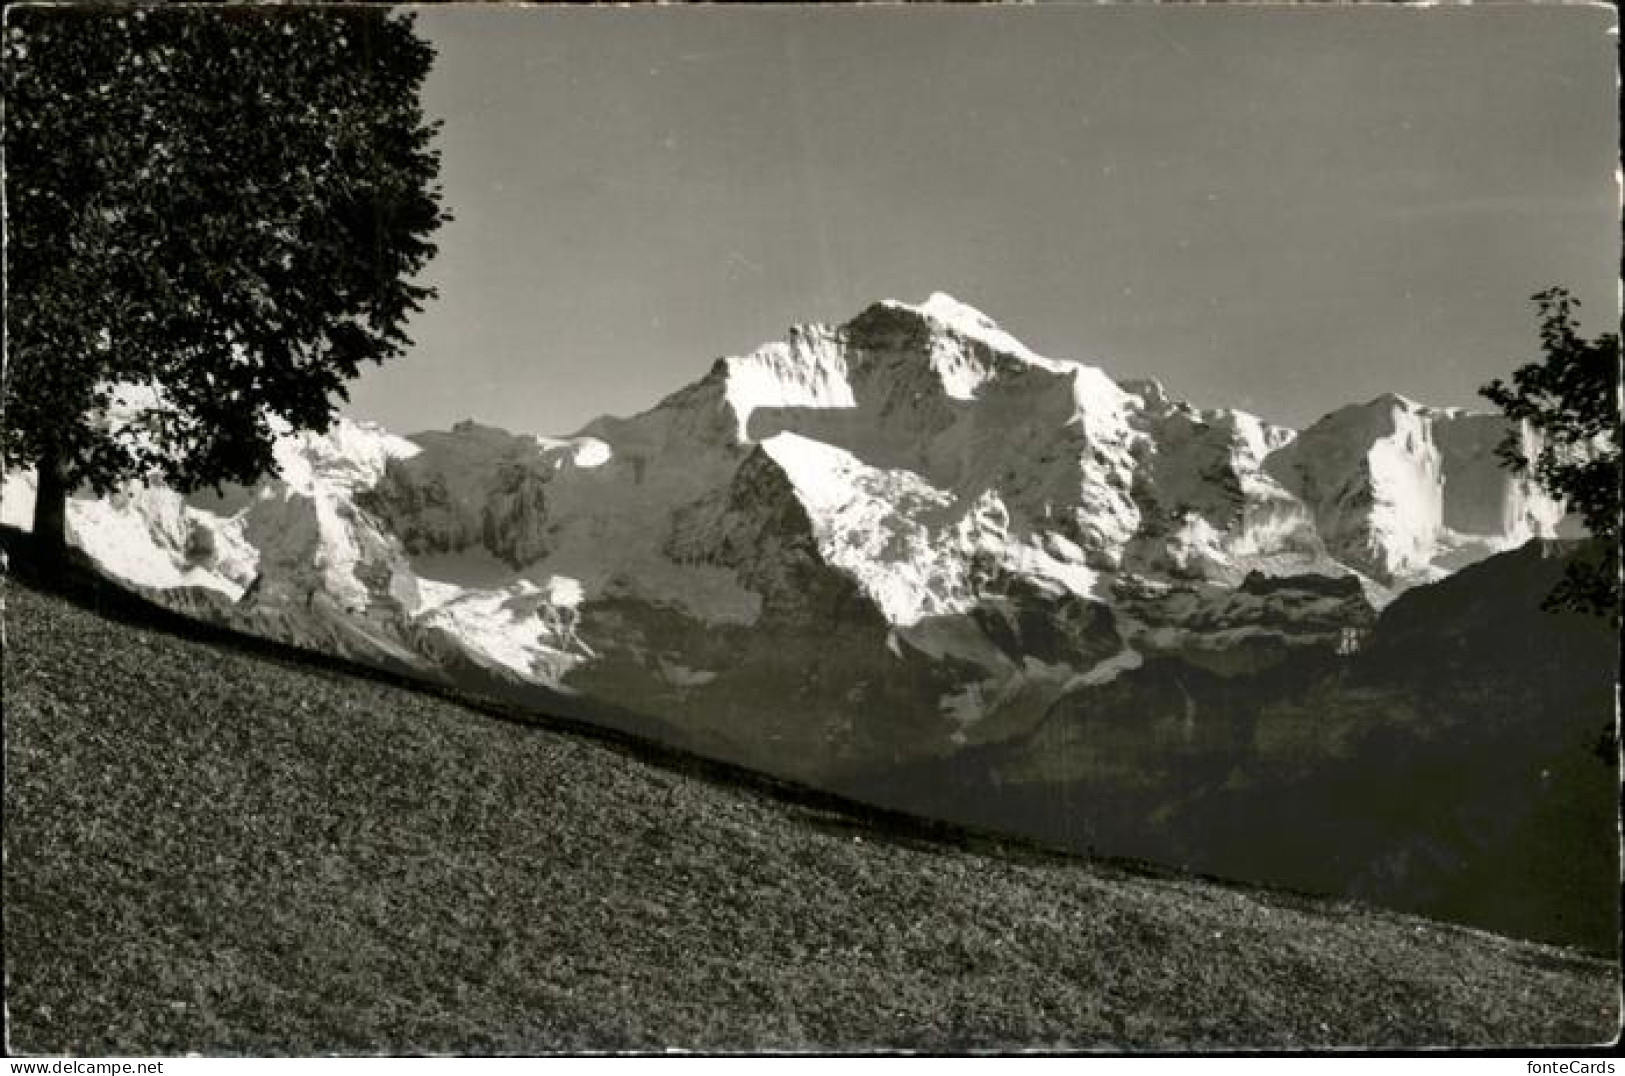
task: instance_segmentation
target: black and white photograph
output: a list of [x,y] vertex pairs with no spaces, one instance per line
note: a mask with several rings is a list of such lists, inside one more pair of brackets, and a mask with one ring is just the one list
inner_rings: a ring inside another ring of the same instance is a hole
[[1155,1055],[1168,1058],[1483,1051],[1582,1058],[1620,1040],[1621,217],[1618,13],[1604,4],[179,4],[15,3],[3,13],[4,373],[0,426],[3,586],[5,1051],[20,1058]]

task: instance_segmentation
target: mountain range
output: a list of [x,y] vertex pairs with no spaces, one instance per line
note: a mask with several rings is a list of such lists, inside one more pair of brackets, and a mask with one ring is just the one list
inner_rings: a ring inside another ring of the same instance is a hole
[[[1402,766],[1416,744],[1490,735],[1461,713],[1496,670],[1469,659],[1458,696],[1417,704],[1428,677],[1390,655],[1407,611],[1437,607],[1409,654],[1461,639],[1461,608],[1426,595],[1465,578],[1506,599],[1499,573],[1544,577],[1563,557],[1564,507],[1496,461],[1498,442],[1533,436],[1495,415],[1424,405],[1394,394],[1337,409],[1300,432],[1244,412],[1181,403],[1153,380],[1115,380],[1096,365],[1038,355],[977,310],[940,293],[919,304],[878,301],[841,326],[804,325],[746,355],[719,359],[702,377],[631,418],[604,417],[565,437],[516,434],[470,422],[408,437],[342,418],[326,434],[288,433],[277,445],[278,474],[255,486],[186,497],[157,485],[70,504],[70,537],[112,576],[169,606],[250,632],[632,729],[798,780],[1046,836],[1062,843],[1438,910],[1412,891],[1442,892],[1484,864],[1451,844],[1445,870],[1374,823],[1334,870],[1289,867],[1319,861],[1298,833],[1259,840],[1322,771]],[[1582,698],[1561,723],[1564,758],[1612,717],[1592,689],[1597,667],[1534,662]],[[1488,923],[1559,940],[1590,939],[1594,926],[1556,929],[1545,905]],[[25,522],[31,498],[27,475],[7,477],[6,522]],[[1506,612],[1550,658],[1533,600]],[[1363,770],[1348,788],[1379,796]]]

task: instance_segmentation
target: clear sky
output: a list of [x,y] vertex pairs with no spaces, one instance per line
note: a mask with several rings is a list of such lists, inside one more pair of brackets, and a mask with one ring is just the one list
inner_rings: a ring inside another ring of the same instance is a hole
[[918,301],[940,289],[982,309],[1039,352],[1096,363],[1117,377],[1158,376],[1176,396],[1204,405],[1240,406],[1293,426],[1389,389],[1438,404],[1474,404],[1476,386],[1534,355],[1532,292],[1565,283],[1582,298],[1586,329],[1615,323],[1619,248],[1614,13],[1605,7],[1524,6],[1444,8],[1039,5],[1030,7],[421,8],[418,26],[439,48],[425,103],[443,121],[444,185],[453,214],[428,275],[442,295],[412,322],[413,353],[363,375],[349,410],[405,433],[471,418],[525,432],[570,433],[601,412],[632,413],[703,373],[718,355],[744,353],[800,321],[842,322],[879,297]]

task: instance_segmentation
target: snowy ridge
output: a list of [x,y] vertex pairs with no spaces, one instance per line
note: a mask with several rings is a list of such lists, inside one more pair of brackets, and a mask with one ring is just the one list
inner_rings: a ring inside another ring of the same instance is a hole
[[1480,549],[1475,559],[1557,532],[1565,516],[1564,507],[1525,481],[1510,478],[1493,455],[1507,429],[1500,417],[1422,405],[1394,393],[1329,413],[1265,463],[1267,469],[1314,511],[1316,527],[1332,556],[1390,586],[1428,581],[1462,565],[1462,550]]
[[749,441],[750,418],[758,408],[850,408],[855,406],[844,356],[837,335],[823,326],[793,327],[786,342],[770,343],[747,356],[722,360],[726,380],[725,399],[735,415],[737,440]]
[[[277,446],[279,477],[214,498],[139,487],[105,501],[75,499],[68,518],[73,538],[111,573],[193,610],[195,587],[219,595],[207,614],[248,629],[357,657],[576,693],[685,722],[732,754],[808,774],[1019,734],[1062,696],[1101,685],[1156,654],[1179,654],[1221,670],[1277,660],[1297,647],[1336,645],[1398,591],[1559,527],[1562,507],[1499,468],[1493,449],[1507,428],[1500,418],[1387,397],[1334,412],[1299,434],[1240,411],[1192,408],[1152,381],[1115,381],[1094,365],[1038,355],[978,310],[938,292],[918,306],[885,299],[840,326],[796,326],[785,340],[717,361],[703,377],[636,416],[598,419],[571,437],[519,435],[469,422],[407,438],[343,419],[324,435],[286,435]],[[27,522],[28,481],[9,476],[5,520]]]

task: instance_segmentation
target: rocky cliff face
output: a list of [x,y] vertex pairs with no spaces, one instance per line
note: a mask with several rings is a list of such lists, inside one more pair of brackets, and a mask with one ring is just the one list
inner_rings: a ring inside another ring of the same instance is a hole
[[[721,359],[701,378],[638,416],[598,419],[574,436],[546,439],[467,424],[406,439],[346,421],[325,436],[288,436],[277,452],[282,475],[255,488],[188,502],[162,489],[71,505],[73,538],[115,575],[203,614],[283,639],[482,686],[569,693],[686,722],[703,747],[785,773],[818,780],[878,761],[935,758],[1030,732],[1056,705],[1149,663],[1173,658],[1222,677],[1258,671],[1302,652],[1347,646],[1397,592],[1556,528],[1562,509],[1496,466],[1502,420],[1388,397],[1335,412],[1300,434],[1239,411],[1193,408],[1150,382],[1117,382],[1094,366],[1037,355],[976,310],[939,294],[920,305],[878,302],[841,327],[804,326],[748,355]],[[8,480],[7,520],[27,518],[27,482]]]

